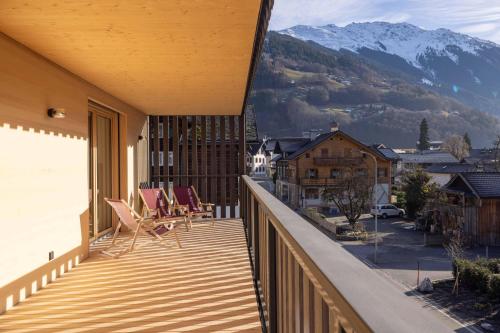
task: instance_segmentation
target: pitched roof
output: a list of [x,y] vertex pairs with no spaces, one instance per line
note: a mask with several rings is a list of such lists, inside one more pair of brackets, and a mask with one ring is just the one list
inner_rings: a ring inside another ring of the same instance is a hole
[[400,158],[399,154],[394,151],[393,149],[385,147],[381,148],[376,148],[379,152],[387,158],[391,160],[400,160]]
[[500,172],[470,172],[466,173],[461,173],[454,177],[449,183],[445,185],[445,188],[448,189],[454,190],[455,186],[454,185],[460,180],[464,182],[474,195],[480,198],[500,198]]
[[380,157],[387,159],[386,157],[377,150],[371,147],[364,144],[350,136],[344,132],[338,130],[333,132],[324,133],[320,135],[310,142],[303,146],[292,154],[287,157],[286,156],[286,160],[292,160],[309,150],[326,140],[334,136],[338,135],[342,135],[353,141],[366,150],[371,152]]
[[440,151],[424,151],[416,153],[409,153],[399,154],[400,159],[404,163],[426,164],[447,163],[458,163],[459,161],[452,155],[448,152]]
[[494,197],[500,197],[500,172],[475,172],[473,173],[464,173],[460,175],[465,178],[466,182],[470,185],[481,198]]
[[304,138],[300,137],[302,138],[287,138],[277,139],[274,152],[281,153],[279,152],[284,152],[289,154],[293,154],[294,152],[298,150],[305,145],[311,142],[312,141],[308,138]]
[[257,154],[259,150],[263,145],[262,141],[261,143],[253,143],[248,145],[248,150],[247,150],[252,156]]
[[475,165],[466,163],[445,163],[443,164],[435,164],[430,166],[425,169],[425,171],[429,173],[446,174],[452,174],[470,172],[476,171],[477,169]]

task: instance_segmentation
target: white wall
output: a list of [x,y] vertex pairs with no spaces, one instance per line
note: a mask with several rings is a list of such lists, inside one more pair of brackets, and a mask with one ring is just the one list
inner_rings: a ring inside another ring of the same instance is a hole
[[[0,287],[48,263],[48,251],[54,251],[57,258],[84,244],[87,230],[81,226],[88,222],[89,195],[88,190],[88,98],[94,99],[121,112],[126,116],[127,134],[124,138],[127,146],[123,153],[122,175],[124,192],[131,195],[137,184],[137,165],[141,163],[137,151],[138,137],[147,118],[144,114],[50,62],[10,39],[0,34],[0,213]],[[65,119],[52,119],[47,116],[48,107],[64,107],[67,115]]]

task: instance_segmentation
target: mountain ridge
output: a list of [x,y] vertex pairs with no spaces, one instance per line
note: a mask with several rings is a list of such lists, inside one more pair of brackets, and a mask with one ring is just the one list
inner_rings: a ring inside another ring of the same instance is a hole
[[[334,120],[340,123],[343,130],[365,142],[374,142],[407,148],[414,147],[418,136],[418,125],[424,117],[429,121],[432,140],[444,139],[448,136],[468,132],[472,139],[474,147],[490,146],[499,131],[499,120],[462,103],[453,97],[448,96],[419,80],[419,76],[408,72],[409,65],[400,57],[383,54],[394,58],[385,63],[371,57],[345,50],[337,51],[311,41],[305,41],[274,32],[269,32],[264,43],[263,51],[249,101],[255,111],[259,135],[278,136],[296,136],[312,128],[328,130],[330,121]],[[400,68],[395,65],[400,60]]]
[[407,23],[367,22],[363,23],[354,23],[341,27],[331,24],[318,27],[314,26],[300,25],[276,32],[305,41],[312,41],[320,45],[336,51],[347,51],[355,53],[367,59],[392,67],[395,60],[400,63],[400,70],[413,77],[414,83],[424,84],[429,86],[440,93],[446,94],[460,100],[470,106],[495,115],[500,116],[500,79],[500,46],[495,43],[442,28],[433,30],[426,30]]

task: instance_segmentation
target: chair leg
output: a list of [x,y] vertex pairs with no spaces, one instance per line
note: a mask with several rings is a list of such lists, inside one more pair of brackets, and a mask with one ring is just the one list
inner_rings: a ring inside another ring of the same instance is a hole
[[135,232],[133,238],[132,242],[129,248],[129,251],[132,252],[134,248],[141,226],[141,224],[139,223]]
[[116,241],[116,237],[117,238],[121,227],[121,223],[119,223],[115,231],[113,236],[111,245],[114,245]]
[[178,237],[177,233],[175,229],[173,229],[172,232],[173,232],[177,243],[180,249],[181,247],[182,249],[182,246]]
[[189,231],[190,227],[189,227],[187,218],[185,216],[184,218],[184,222],[183,222],[186,228],[186,231]]

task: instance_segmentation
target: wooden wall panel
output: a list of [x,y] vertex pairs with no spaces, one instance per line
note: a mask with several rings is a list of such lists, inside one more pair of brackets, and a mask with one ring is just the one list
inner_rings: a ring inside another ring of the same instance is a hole
[[[245,172],[246,165],[244,156],[246,152],[245,145],[244,117],[236,116],[165,116],[161,117],[151,116],[151,134],[150,149],[155,163],[151,167],[151,181],[156,187],[161,181],[168,189],[168,180],[172,181],[174,186],[194,186],[203,202],[210,202],[216,204],[222,218],[227,217],[233,218],[237,216],[237,207],[243,199],[239,197],[239,176]],[[169,155],[169,149],[172,153],[173,161],[172,167],[168,167]],[[158,165],[160,152],[163,152],[162,166]],[[163,130],[159,127],[160,121],[163,125]],[[161,139],[158,131],[162,131]]]

